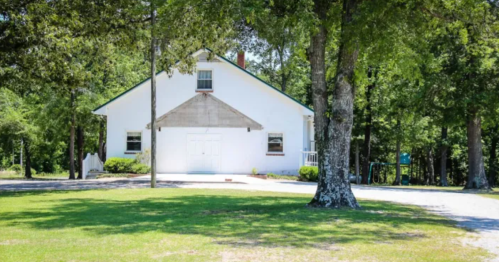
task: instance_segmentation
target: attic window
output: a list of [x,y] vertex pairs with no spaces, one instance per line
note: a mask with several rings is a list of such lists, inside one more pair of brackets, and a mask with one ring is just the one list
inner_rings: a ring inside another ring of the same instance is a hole
[[200,90],[212,90],[212,71],[208,70],[199,70],[198,73],[197,89]]

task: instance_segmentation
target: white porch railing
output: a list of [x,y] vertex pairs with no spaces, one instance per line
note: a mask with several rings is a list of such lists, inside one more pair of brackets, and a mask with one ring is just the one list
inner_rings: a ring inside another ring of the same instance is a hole
[[318,166],[318,156],[316,151],[303,151],[302,154],[302,158],[301,165],[306,166]]
[[83,179],[86,179],[88,172],[93,171],[103,172],[103,163],[100,159],[98,155],[99,154],[92,154],[92,156],[89,152],[86,157],[83,161],[82,171],[83,173]]

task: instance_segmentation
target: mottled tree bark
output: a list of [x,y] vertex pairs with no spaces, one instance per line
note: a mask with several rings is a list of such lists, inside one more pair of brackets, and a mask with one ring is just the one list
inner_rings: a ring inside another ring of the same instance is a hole
[[465,186],[465,189],[490,189],[485,172],[482,149],[481,134],[481,119],[476,109],[469,110],[467,123],[468,151],[468,161],[469,165],[468,174],[468,180]]
[[[369,167],[370,163],[371,143],[372,118],[371,95],[372,91],[375,86],[374,82],[367,86],[366,97],[366,103],[367,101],[366,110],[366,114],[364,134],[363,156],[362,165],[362,183],[367,185],[368,181]],[[371,78],[373,74],[371,67],[368,72],[368,77]]]
[[26,157],[25,166],[25,178],[29,178],[28,179],[32,178],[31,167],[31,157],[30,146],[30,142],[27,140],[24,141],[25,159]]
[[71,113],[70,111],[71,117],[70,132],[69,153],[69,159],[70,163],[69,168],[69,179],[75,179],[75,168],[74,153],[75,133],[75,111],[74,107],[75,101],[75,97],[74,90],[71,91],[70,102],[70,107]]
[[426,185],[434,185],[434,163],[432,147],[430,146],[429,145],[427,152],[427,172]]
[[325,59],[325,50],[327,35],[327,30],[324,24],[330,7],[330,1],[314,0],[314,10],[322,23],[318,27],[318,32],[311,37],[310,58],[312,73],[312,86],[314,90],[313,96],[315,113],[316,139],[319,143],[318,147],[319,167],[319,179],[316,194],[308,205],[314,207],[328,207],[332,208],[347,207],[356,208],[360,207],[351,189],[348,178],[349,174],[349,162],[351,135],[353,120],[354,89],[351,83],[358,54],[358,48],[347,44],[345,33],[347,24],[352,23],[353,12],[358,0],[344,0],[343,5],[342,30],[342,39],[340,44],[336,78],[334,86],[331,117],[325,114],[327,107],[327,93]]
[[447,143],[447,129],[446,127],[442,127],[441,132],[441,146],[440,151],[441,155],[440,172],[440,185],[445,187],[448,186],[447,175],[447,153],[448,147],[446,143]]
[[83,167],[84,147],[84,131],[82,127],[80,126],[78,126],[76,131],[77,135],[77,149],[78,157],[77,155],[78,163],[78,175],[77,179],[83,179]]

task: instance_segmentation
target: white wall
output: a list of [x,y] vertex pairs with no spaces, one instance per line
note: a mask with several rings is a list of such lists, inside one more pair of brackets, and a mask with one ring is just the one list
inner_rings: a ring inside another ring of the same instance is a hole
[[[222,134],[222,152],[221,173],[250,173],[253,167],[257,168],[261,173],[268,172],[296,174],[299,164],[300,154],[304,147],[304,140],[308,135],[304,126],[304,115],[310,115],[314,113],[232,65],[225,62],[198,62],[198,69],[208,69],[213,70],[213,95],[264,126],[264,130],[247,132],[246,128],[162,128],[161,132],[157,132],[158,140],[157,152],[158,156],[157,161],[158,173],[184,173],[187,169],[186,142],[188,133],[201,133]],[[145,128],[150,121],[150,81],[146,81],[140,86],[114,101],[98,111],[107,113],[107,157],[135,157],[126,153],[126,131],[142,131],[142,149],[150,148],[150,130]],[[157,118],[196,95],[195,89],[197,84],[196,75],[185,75],[175,72],[171,79],[164,73],[157,76]],[[284,132],[284,156],[267,156],[267,132]]]

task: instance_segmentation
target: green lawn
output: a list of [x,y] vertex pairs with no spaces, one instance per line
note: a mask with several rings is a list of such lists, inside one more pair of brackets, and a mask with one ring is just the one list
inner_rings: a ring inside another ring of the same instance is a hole
[[498,192],[496,188],[491,192],[482,191],[470,190],[463,190],[463,186],[451,186],[447,187],[435,186],[429,186],[416,185],[412,186],[376,186],[378,187],[397,188],[416,189],[442,191],[452,191],[460,193],[466,193],[477,194],[481,196],[490,198],[497,199],[499,200],[499,190]]
[[[32,175],[33,179],[41,179],[39,180],[48,179],[53,179],[68,178],[70,174],[66,173],[39,173],[41,174],[36,174]],[[15,172],[2,171],[4,172],[0,172],[0,180],[23,180],[27,178],[23,177],[25,176]]]
[[427,261],[480,261],[484,251],[461,243],[467,231],[456,227],[449,220],[427,213],[420,208],[375,201],[361,201],[362,210],[327,210],[309,209],[304,206],[310,199],[310,195],[226,190],[184,189],[124,189],[120,190],[6,192],[0,192],[0,261],[162,261]]

